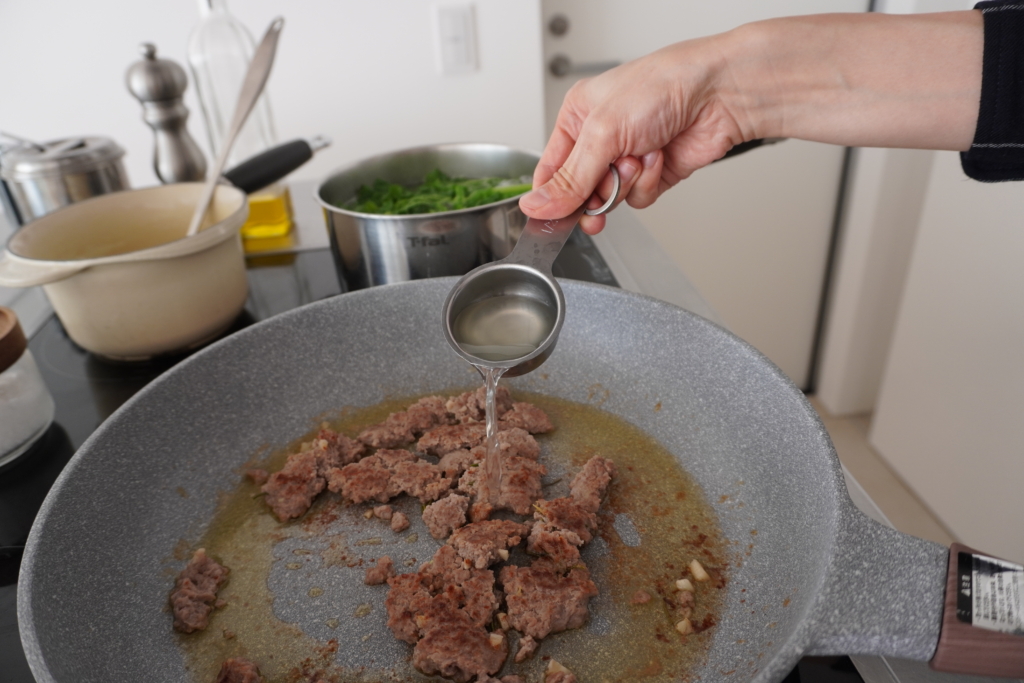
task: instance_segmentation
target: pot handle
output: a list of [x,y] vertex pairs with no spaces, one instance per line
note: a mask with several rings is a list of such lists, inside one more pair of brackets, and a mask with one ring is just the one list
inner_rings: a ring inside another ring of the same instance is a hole
[[[960,552],[974,552],[955,543],[952,549],[896,531],[873,520],[851,506],[843,506],[835,557],[816,609],[813,632],[807,654],[882,655],[929,662],[933,669],[981,676],[1024,677],[1024,635],[1011,635],[973,626],[958,619],[956,612]],[[1017,586],[1024,592],[1024,569],[1018,567]]]
[[332,141],[324,136],[316,136],[310,139],[298,139],[275,146],[243,162],[223,173],[223,177],[247,194],[250,194],[280,180],[303,165],[312,158],[315,152],[329,145]]
[[62,280],[84,269],[87,266],[63,264],[51,262],[40,262],[30,263],[20,259],[13,255],[7,249],[0,253],[0,286],[22,288],[48,284]]

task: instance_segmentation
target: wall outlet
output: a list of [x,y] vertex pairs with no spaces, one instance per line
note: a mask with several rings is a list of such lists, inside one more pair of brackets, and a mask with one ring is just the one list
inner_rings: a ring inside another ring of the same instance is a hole
[[470,3],[435,5],[435,38],[438,70],[444,75],[458,75],[476,72],[479,68],[477,54],[477,37],[474,4]]

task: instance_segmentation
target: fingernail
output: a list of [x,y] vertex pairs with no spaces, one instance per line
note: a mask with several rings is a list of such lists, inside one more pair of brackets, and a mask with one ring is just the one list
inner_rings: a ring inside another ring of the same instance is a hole
[[627,183],[631,181],[636,175],[639,169],[631,163],[624,163],[618,168],[621,181]]
[[541,208],[550,202],[551,198],[545,186],[532,190],[523,196],[520,200],[520,204],[530,209],[536,210]]
[[648,169],[654,166],[657,159],[658,151],[654,151],[644,155],[641,160],[644,168]]

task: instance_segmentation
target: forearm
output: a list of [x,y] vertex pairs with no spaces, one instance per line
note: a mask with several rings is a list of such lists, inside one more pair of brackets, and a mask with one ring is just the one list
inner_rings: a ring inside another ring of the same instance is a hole
[[790,137],[845,145],[966,150],[973,140],[980,102],[983,42],[982,15],[977,11],[918,15],[821,15],[770,20],[744,26],[721,36],[721,55],[713,89],[725,109],[730,112],[746,139],[762,137]]

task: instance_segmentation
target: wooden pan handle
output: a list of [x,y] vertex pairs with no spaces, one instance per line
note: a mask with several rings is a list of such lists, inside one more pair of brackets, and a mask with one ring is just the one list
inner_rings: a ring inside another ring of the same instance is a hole
[[984,555],[966,546],[955,543],[950,549],[942,624],[938,644],[930,665],[935,670],[957,673],[1012,678],[1024,678],[1024,635],[1016,635],[973,625],[969,620],[979,618],[971,613],[964,615],[966,621],[958,615],[958,598],[969,603],[973,593],[978,587],[972,585],[969,579],[961,583],[961,552],[964,556],[966,575],[970,577],[970,566],[974,555]]

